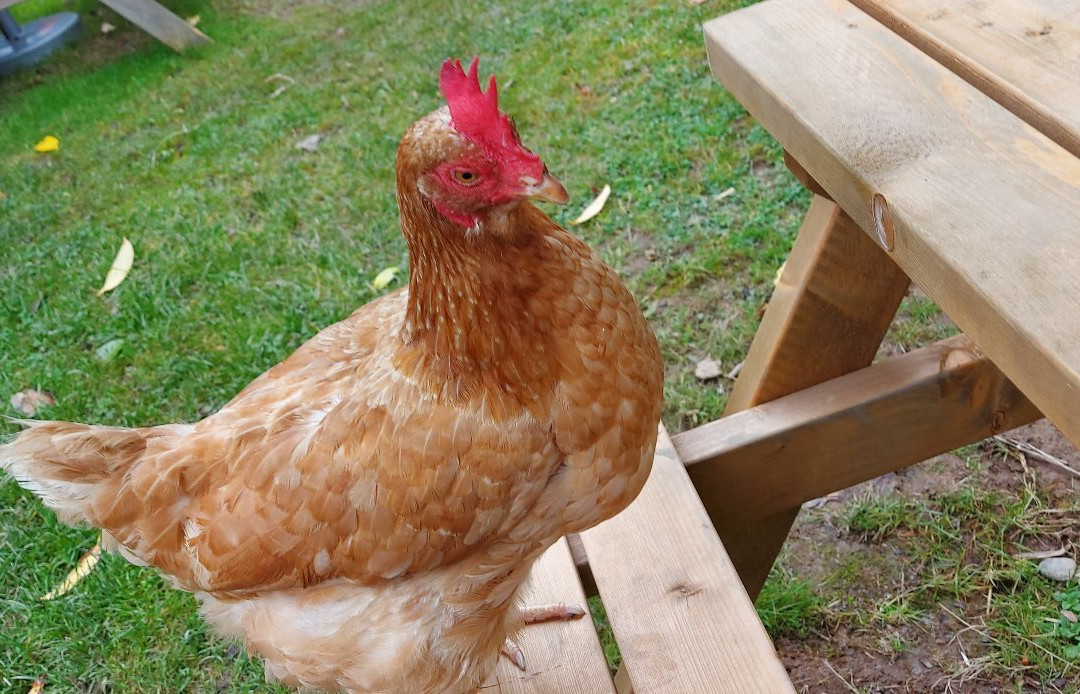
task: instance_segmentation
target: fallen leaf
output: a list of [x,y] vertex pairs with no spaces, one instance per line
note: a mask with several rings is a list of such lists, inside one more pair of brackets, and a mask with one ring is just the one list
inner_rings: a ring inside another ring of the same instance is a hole
[[569,223],[573,225],[579,225],[591,219],[599,214],[603,208],[611,193],[611,189],[609,185],[605,185],[597,197],[587,205],[578,217]]
[[97,297],[116,288],[122,283],[128,274],[133,264],[134,256],[134,250],[132,245],[126,237],[123,238],[121,246],[107,274],[103,285],[96,293]]
[[5,191],[0,190],[0,201],[6,200],[7,196],[4,192]]
[[274,98],[278,96],[295,83],[295,80],[287,75],[280,73],[274,73],[266,78],[263,82],[268,83],[279,81],[284,82],[271,93],[271,98]]
[[729,187],[714,197],[714,201],[721,201],[735,193],[735,189],[733,187]]
[[10,401],[11,406],[18,411],[28,416],[34,416],[39,408],[50,406],[56,403],[55,397],[51,392],[32,389],[26,389],[11,396]]
[[112,360],[124,345],[124,338],[117,338],[108,341],[99,346],[95,351],[95,356],[99,361],[108,362]]
[[695,369],[695,376],[698,380],[705,381],[712,380],[718,378],[722,372],[720,362],[710,358],[706,358],[699,361]]
[[1067,550],[1066,546],[1051,550],[1033,551],[1023,552],[1016,555],[1017,559],[1039,560],[1058,557],[1065,555]]
[[776,272],[773,282],[773,286],[775,287],[779,284],[785,268],[786,266],[786,261],[781,265]]
[[28,694],[42,694],[46,683],[46,677],[37,677],[33,682]]
[[186,18],[186,22],[192,27],[197,27],[201,20],[201,16],[197,14]]
[[32,147],[35,152],[44,153],[56,151],[59,149],[59,141],[55,136],[49,135],[43,138]]
[[1064,618],[1070,622],[1075,623],[1079,620],[1076,614],[1069,610],[1062,610],[1061,614]]
[[388,267],[377,274],[372,283],[373,287],[377,290],[380,290],[386,287],[396,279],[399,268],[395,266],[391,267]]
[[62,596],[69,592],[72,588],[92,571],[100,560],[101,550],[101,544],[100,539],[95,545],[79,559],[76,566],[57,587],[40,597],[39,600],[44,601],[52,600]]
[[324,136],[320,134],[315,134],[307,137],[298,142],[295,146],[298,149],[310,152],[315,152]]
[[742,369],[746,361],[744,360],[735,365],[726,375],[726,378],[733,380],[738,376]]
[[108,22],[102,22],[100,29],[100,33],[104,35],[108,35],[116,30],[116,26]]

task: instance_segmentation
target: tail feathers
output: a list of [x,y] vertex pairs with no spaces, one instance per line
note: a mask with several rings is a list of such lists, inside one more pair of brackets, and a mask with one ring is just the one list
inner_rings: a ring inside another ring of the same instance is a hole
[[10,473],[20,485],[39,496],[47,506],[54,510],[62,521],[69,523],[95,523],[90,513],[93,500],[109,480],[121,475],[144,454],[147,444],[143,433],[139,430],[55,421],[38,421],[18,420],[28,428],[9,443],[0,447],[0,467]]

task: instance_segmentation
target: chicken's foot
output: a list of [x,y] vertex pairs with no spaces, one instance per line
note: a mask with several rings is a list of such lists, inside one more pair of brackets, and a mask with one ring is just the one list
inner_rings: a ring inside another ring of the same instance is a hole
[[[585,610],[576,605],[569,605],[562,603],[522,608],[519,614],[525,625],[549,621],[567,621],[579,618],[585,614]],[[520,670],[525,671],[526,667],[523,651],[511,638],[507,637],[500,652],[511,660]]]

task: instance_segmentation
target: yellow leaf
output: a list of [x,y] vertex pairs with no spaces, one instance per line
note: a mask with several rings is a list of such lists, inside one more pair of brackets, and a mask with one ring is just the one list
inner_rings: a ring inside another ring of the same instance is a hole
[[786,262],[782,263],[776,272],[773,282],[773,287],[778,286],[781,280],[784,271],[786,266]]
[[610,185],[605,185],[597,197],[591,201],[576,219],[569,223],[575,225],[581,224],[589,220],[598,215],[606,203],[611,192]]
[[42,694],[46,683],[45,677],[37,677],[33,682],[28,694]]
[[114,289],[122,283],[133,265],[134,255],[133,246],[127,238],[123,238],[121,246],[108,272],[103,285],[96,293],[98,297],[105,293]]
[[395,266],[386,268],[377,274],[373,281],[373,287],[377,290],[383,289],[396,279],[399,268]]
[[32,147],[36,152],[43,153],[57,151],[59,148],[59,140],[55,137],[51,135],[47,135]]
[[49,601],[62,596],[69,592],[72,588],[92,571],[100,559],[101,551],[101,544],[100,540],[86,553],[80,558],[76,566],[58,586],[41,597],[40,601]]

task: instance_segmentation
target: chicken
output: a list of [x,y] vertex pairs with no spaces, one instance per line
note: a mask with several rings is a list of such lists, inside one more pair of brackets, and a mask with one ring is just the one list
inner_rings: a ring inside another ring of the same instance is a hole
[[201,613],[218,633],[242,639],[265,660],[267,677],[298,687],[350,692],[473,692],[491,672],[505,643],[528,617],[515,599],[536,558],[562,535],[587,529],[624,509],[640,491],[651,469],[662,396],[662,361],[655,337],[628,290],[597,254],[528,201],[565,202],[568,194],[537,156],[522,145],[512,121],[498,109],[495,77],[483,92],[475,59],[468,70],[448,59],[438,81],[448,104],[412,124],[400,143],[395,164],[400,224],[411,257],[408,287],[372,302],[319,333],[240,392],[220,411],[196,423],[128,429],[61,422],[23,421],[27,429],[0,450],[0,464],[66,522],[97,526],[111,547],[136,564],[154,566],[179,588],[195,593]]

